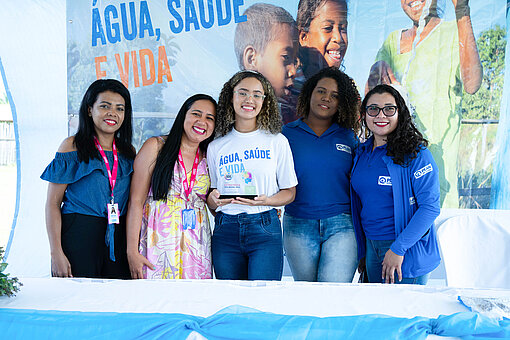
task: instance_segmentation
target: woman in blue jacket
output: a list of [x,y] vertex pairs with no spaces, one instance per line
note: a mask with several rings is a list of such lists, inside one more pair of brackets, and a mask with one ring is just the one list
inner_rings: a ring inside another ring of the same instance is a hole
[[387,85],[378,85],[367,94],[362,103],[361,108],[362,123],[370,134],[370,138],[357,149],[351,174],[351,206],[358,247],[359,269],[366,267],[369,281],[373,283],[393,283],[426,284],[431,271],[440,264],[440,256],[433,222],[440,212],[440,197],[438,171],[435,161],[427,147],[428,143],[414,125],[408,107],[400,94],[394,87]]

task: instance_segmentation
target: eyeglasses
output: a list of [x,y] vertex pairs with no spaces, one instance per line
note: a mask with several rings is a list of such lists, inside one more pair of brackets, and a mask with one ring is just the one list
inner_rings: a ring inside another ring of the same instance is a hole
[[369,116],[374,117],[376,117],[382,110],[383,114],[387,117],[391,117],[394,116],[397,111],[397,106],[392,105],[388,105],[381,108],[376,105],[371,105],[366,107],[366,112]]
[[247,91],[241,90],[239,91],[234,91],[232,92],[238,95],[243,99],[247,99],[251,96],[253,99],[258,101],[262,100],[267,96],[262,94],[256,93],[251,93]]

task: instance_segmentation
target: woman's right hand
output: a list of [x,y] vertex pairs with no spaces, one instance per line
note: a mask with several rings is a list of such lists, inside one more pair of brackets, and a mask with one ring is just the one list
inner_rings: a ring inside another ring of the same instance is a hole
[[139,253],[138,252],[134,252],[132,253],[128,253],[127,256],[130,270],[131,276],[134,279],[143,279],[143,266],[146,266],[152,270],[156,269],[155,268],[153,264],[145,257]]
[[51,268],[52,276],[55,277],[72,277],[71,267],[70,263],[65,255],[62,251],[59,252],[51,256]]
[[234,199],[231,198],[227,199],[220,199],[220,194],[218,190],[217,189],[213,189],[209,194],[207,198],[207,204],[210,210],[215,211],[217,207],[222,206],[224,206],[231,203]]

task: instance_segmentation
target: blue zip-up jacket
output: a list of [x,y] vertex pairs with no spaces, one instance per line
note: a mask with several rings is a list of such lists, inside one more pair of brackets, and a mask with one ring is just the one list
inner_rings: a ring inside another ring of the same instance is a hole
[[[440,212],[440,195],[438,169],[430,151],[426,148],[421,148],[416,158],[410,161],[409,165],[405,167],[395,164],[390,156],[384,155],[383,159],[391,176],[394,204],[395,230],[396,239],[390,248],[395,254],[403,256],[402,273],[404,278],[413,278],[429,273],[437,267],[441,260],[434,226],[434,222]],[[358,247],[358,259],[364,258],[366,251],[366,239],[361,223],[361,202],[359,197],[353,189],[351,183],[351,204],[352,216]],[[356,169],[357,163],[361,154],[369,151],[373,144],[373,137],[358,147],[351,172],[351,178]]]

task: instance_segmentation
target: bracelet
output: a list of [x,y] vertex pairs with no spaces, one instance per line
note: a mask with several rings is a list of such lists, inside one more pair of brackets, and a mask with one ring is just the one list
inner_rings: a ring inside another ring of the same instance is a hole
[[464,5],[466,6],[462,6],[462,8],[456,8],[455,11],[456,19],[457,21],[466,16],[470,17],[470,10],[469,5]]

